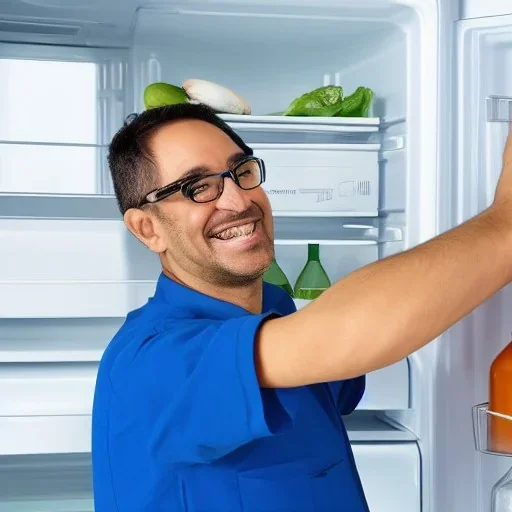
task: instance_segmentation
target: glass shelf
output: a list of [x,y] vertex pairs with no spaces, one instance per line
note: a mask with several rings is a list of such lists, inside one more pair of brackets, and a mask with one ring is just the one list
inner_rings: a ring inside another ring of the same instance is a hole
[[505,122],[509,123],[512,122],[512,97],[498,96],[490,96],[486,98],[487,122]]
[[[0,192],[0,218],[33,219],[122,220],[115,196],[108,194],[58,194],[32,193],[10,193]],[[290,213],[277,211],[273,214],[276,225],[276,238],[280,238],[283,229],[289,234],[285,238],[300,240],[304,239],[303,232],[308,229],[304,219],[310,219],[314,226],[315,238],[329,240],[342,238],[347,235],[349,239],[362,239],[373,243],[381,241],[397,241],[402,239],[401,229],[394,229],[387,232],[382,240],[377,235],[380,220],[377,211],[359,212],[352,211],[342,212],[315,212],[307,211]],[[322,233],[317,233],[321,224]]]
[[[511,427],[512,429],[512,416],[503,415],[490,410],[487,402],[473,407],[473,425],[475,446],[478,451],[482,453],[506,457],[512,457],[512,452],[497,450],[490,446],[489,441],[491,437],[490,426],[491,422],[496,419],[503,422],[510,422]],[[512,447],[512,439],[510,444]]]
[[0,193],[0,218],[35,219],[71,219],[94,220],[122,220],[115,197],[111,195],[89,194],[35,194],[13,193]]
[[399,242],[403,240],[403,232],[401,228],[396,226],[385,226],[382,219],[377,217],[347,217],[343,218],[337,217],[325,217],[320,223],[317,218],[306,215],[302,217],[286,217],[274,216],[275,245],[303,245],[309,243],[317,243],[321,245],[373,245],[386,242]]

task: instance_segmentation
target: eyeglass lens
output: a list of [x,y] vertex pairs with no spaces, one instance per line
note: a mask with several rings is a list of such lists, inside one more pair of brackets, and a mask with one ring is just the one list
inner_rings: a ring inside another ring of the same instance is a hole
[[[189,192],[190,197],[196,202],[208,202],[217,199],[222,193],[224,185],[224,178],[220,176],[209,176],[196,181],[190,185]],[[238,165],[233,171],[235,175],[239,187],[245,190],[249,190],[255,188],[261,184],[261,171],[259,163],[254,160],[249,160]]]

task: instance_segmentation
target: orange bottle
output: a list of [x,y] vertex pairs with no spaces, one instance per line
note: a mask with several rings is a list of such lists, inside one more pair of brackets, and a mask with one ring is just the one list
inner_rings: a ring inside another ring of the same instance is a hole
[[[490,373],[489,402],[489,410],[498,413],[512,417],[512,340],[498,355],[491,365]],[[489,415],[488,446],[489,450],[502,453],[512,453],[512,420],[493,415]]]

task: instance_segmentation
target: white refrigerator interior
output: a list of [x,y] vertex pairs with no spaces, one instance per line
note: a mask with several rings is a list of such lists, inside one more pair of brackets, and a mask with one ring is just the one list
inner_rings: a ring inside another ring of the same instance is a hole
[[[481,211],[492,199],[512,105],[512,5],[506,2],[431,0],[207,0],[146,3],[139,0],[6,0],[0,7],[0,340],[0,511],[84,512],[93,510],[90,459],[90,420],[96,370],[103,351],[128,311],[142,305],[152,294],[160,269],[157,259],[127,232],[117,209],[106,161],[108,142],[129,114],[143,110],[143,88],[157,80],[179,85],[188,78],[201,78],[222,84],[244,95],[252,107],[252,116],[223,116],[266,161],[268,178],[265,186],[274,210],[277,260],[293,285],[306,261],[308,241],[320,243],[320,258],[332,282],[365,265],[414,246]],[[430,345],[406,359],[369,375],[366,394],[355,413],[345,419],[371,512],[488,512],[491,487],[509,465],[501,460],[475,451],[470,409],[486,400],[489,363],[506,343],[511,330],[512,292],[505,289]],[[298,95],[328,84],[341,85],[348,96],[360,85],[374,89],[375,98],[369,118],[292,119],[278,116]],[[375,325],[376,340],[382,326]]]

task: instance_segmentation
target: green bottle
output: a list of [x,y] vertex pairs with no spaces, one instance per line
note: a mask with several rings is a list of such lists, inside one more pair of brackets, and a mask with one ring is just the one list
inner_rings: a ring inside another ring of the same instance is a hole
[[312,300],[316,298],[331,285],[329,278],[320,262],[319,253],[319,244],[308,244],[308,260],[297,280],[294,291],[295,298],[300,299]]
[[268,270],[263,274],[263,280],[267,282],[280,287],[281,288],[293,298],[293,291],[291,286],[285,274],[280,267],[277,262],[275,258],[274,258],[271,265]]

